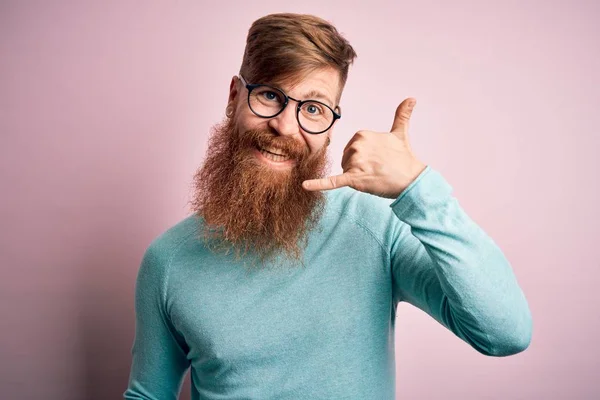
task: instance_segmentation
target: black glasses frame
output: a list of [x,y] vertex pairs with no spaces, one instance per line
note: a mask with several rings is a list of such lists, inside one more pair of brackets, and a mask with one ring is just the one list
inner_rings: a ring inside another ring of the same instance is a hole
[[[309,134],[320,134],[325,132],[331,128],[337,119],[341,119],[341,114],[336,113],[329,105],[317,100],[301,100],[295,99],[289,96],[281,89],[270,85],[262,84],[250,84],[240,75],[238,76],[248,91],[248,95],[247,99],[250,110],[257,116],[263,118],[274,118],[284,111],[290,100],[296,101],[298,103],[296,109],[296,118],[300,127]],[[285,100],[284,104],[280,111],[270,116],[264,116],[255,112],[252,107],[250,101],[251,91],[258,87],[267,87],[281,93]],[[334,117],[330,125],[324,130],[316,132],[305,129],[300,122],[299,115],[302,105],[309,102],[312,103],[318,103],[328,108],[332,112]]]

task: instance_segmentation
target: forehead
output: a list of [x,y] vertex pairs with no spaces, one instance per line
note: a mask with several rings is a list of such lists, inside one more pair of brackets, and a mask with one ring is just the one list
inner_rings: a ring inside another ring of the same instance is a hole
[[340,78],[339,72],[331,68],[321,69],[304,74],[295,78],[293,83],[289,83],[290,80],[284,81],[276,85],[282,89],[290,96],[296,99],[303,100],[313,99],[322,101],[332,107],[336,106],[336,100],[339,96]]

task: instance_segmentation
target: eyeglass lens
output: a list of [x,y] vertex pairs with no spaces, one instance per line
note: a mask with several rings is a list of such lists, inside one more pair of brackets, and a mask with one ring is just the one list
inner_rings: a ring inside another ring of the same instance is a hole
[[[267,86],[257,86],[251,92],[249,98],[249,105],[252,111],[259,116],[267,118],[277,115],[285,106],[285,95],[279,90],[275,88]],[[300,126],[305,130],[311,132],[321,132],[328,129],[332,124],[334,120],[334,116],[333,112],[330,108],[319,102],[315,101],[309,101],[302,103],[298,117]]]

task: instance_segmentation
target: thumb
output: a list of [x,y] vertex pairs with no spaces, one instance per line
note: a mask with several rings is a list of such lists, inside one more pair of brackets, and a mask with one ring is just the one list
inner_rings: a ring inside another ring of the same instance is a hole
[[346,173],[342,173],[344,174],[319,179],[305,180],[302,185],[304,189],[309,191],[328,190],[334,189],[350,185],[350,176]]
[[416,103],[416,99],[412,98],[407,98],[397,107],[392,127],[390,132],[394,134],[399,137],[404,138],[408,132],[409,120],[411,116],[414,107]]

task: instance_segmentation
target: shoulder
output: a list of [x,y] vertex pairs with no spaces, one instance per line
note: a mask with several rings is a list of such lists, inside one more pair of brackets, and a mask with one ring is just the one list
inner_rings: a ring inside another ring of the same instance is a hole
[[167,255],[171,253],[184,242],[192,237],[198,232],[201,222],[201,218],[194,214],[186,217],[170,227],[157,236],[150,244],[148,248],[158,253]]
[[173,225],[154,238],[145,250],[140,268],[140,275],[145,274],[164,278],[167,273],[173,260],[180,250],[182,246],[196,235],[199,230],[201,219],[196,215],[192,214]]

